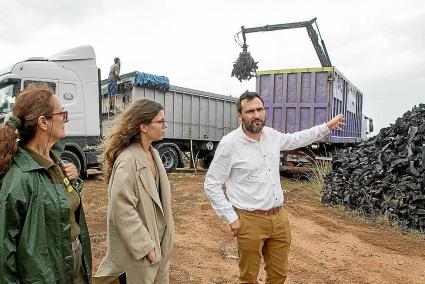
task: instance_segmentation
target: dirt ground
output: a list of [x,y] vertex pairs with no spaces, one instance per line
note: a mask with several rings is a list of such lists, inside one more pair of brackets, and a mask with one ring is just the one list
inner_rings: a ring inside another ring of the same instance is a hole
[[[289,213],[293,239],[290,254],[288,283],[425,283],[425,237],[420,235],[404,234],[390,227],[372,224],[339,209],[323,207],[317,197],[317,192],[312,191],[309,183],[282,178],[283,186],[288,192],[285,196],[285,206]],[[237,283],[238,273],[238,259],[236,241],[231,235],[227,224],[218,218],[212,210],[203,190],[204,173],[193,174],[189,173],[174,173],[169,175],[172,186],[173,202],[173,210],[176,226],[176,241],[171,262],[171,283]],[[86,181],[83,199],[92,240],[94,272],[106,252],[106,230],[107,186],[93,177]],[[259,277],[260,283],[264,283],[265,273],[261,269]]]

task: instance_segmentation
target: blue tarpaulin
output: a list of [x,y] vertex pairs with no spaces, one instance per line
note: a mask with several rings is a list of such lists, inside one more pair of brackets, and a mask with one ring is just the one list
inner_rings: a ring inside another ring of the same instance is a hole
[[134,85],[137,86],[148,87],[163,90],[169,90],[170,86],[169,79],[165,76],[160,76],[142,72],[135,71],[137,72],[134,72]]

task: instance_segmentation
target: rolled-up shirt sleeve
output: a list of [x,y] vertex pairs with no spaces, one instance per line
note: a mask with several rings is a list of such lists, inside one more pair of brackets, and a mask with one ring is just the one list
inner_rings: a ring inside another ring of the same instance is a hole
[[210,200],[212,205],[213,209],[219,217],[225,220],[231,224],[239,218],[233,208],[232,204],[230,202],[226,197],[222,187],[225,183],[229,176],[231,171],[232,165],[232,158],[231,151],[228,144],[220,143],[217,148],[215,152],[214,158],[210,166],[205,179],[204,183],[204,187],[206,194]]
[[326,124],[327,123],[323,123],[323,124],[312,127],[312,128],[293,133],[289,134],[285,133],[280,133],[280,150],[291,150],[306,146],[318,140],[329,133],[331,131]]

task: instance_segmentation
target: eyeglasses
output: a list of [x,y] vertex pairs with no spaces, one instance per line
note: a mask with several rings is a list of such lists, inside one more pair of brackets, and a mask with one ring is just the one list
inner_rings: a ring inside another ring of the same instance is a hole
[[62,112],[52,113],[45,116],[47,117],[51,117],[55,115],[62,115],[63,119],[66,121],[68,121],[68,111],[60,111]]
[[151,123],[158,123],[162,125],[162,127],[165,127],[167,123],[165,120],[159,120],[157,121],[151,121]]

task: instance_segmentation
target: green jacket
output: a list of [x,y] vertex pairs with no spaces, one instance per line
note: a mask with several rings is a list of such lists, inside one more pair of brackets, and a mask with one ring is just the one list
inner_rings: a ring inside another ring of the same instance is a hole
[[[73,264],[73,257],[71,243],[71,227],[69,219],[69,206],[64,186],[54,184],[47,171],[36,162],[32,158],[24,149],[18,148],[10,168],[4,176],[0,177],[0,283],[73,283],[74,279]],[[80,228],[80,239],[83,249],[83,266],[91,282],[91,253],[90,240],[82,205],[76,210],[76,219]],[[57,143],[52,150],[58,156],[63,149]],[[82,186],[76,190],[81,193]]]

